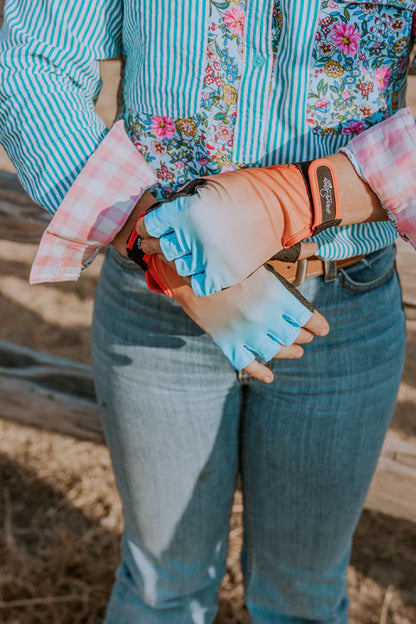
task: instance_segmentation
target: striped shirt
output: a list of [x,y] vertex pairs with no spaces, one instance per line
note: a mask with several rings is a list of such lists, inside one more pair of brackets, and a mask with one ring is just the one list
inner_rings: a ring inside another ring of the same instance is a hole
[[[352,136],[376,124],[405,105],[406,67],[413,41],[411,32],[416,3],[409,0],[356,2],[346,18],[345,3],[332,0],[225,0],[221,4],[212,0],[148,0],[145,4],[135,0],[44,0],[30,4],[24,0],[7,0],[0,38],[0,140],[15,165],[22,184],[35,201],[54,214],[75,180],[108,131],[93,109],[101,87],[98,61],[122,55],[124,66],[119,116],[125,120],[131,138],[155,172],[161,170],[170,148],[185,149],[185,160],[192,176],[212,173],[213,155],[207,145],[221,151],[224,146],[213,131],[215,120],[203,108],[210,37],[214,31],[222,39],[221,53],[231,60],[229,65],[235,67],[233,87],[236,94],[227,157],[219,169],[266,165],[307,160],[331,154],[348,144]],[[374,223],[340,227],[315,236],[321,258],[334,259],[369,252],[392,243],[396,235],[392,223]],[[145,128],[156,128],[160,117],[171,121],[177,133],[162,138],[162,148],[152,154],[150,147],[155,140]],[[182,167],[170,158],[169,178],[158,185],[174,188],[187,180]],[[386,31],[381,54],[371,54],[378,37],[368,38],[370,20],[374,27]],[[187,143],[180,123],[189,120],[195,124],[197,134]],[[224,82],[218,88],[217,102],[225,99]],[[244,26],[238,41],[238,14]]]

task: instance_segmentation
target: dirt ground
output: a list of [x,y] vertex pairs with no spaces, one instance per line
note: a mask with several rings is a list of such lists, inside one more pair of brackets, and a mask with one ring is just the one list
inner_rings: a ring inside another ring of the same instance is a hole
[[[97,624],[101,623],[119,556],[118,548],[122,525],[120,503],[115,487],[107,450],[104,446],[0,421],[0,624]],[[86,363],[90,363],[89,336],[94,292],[102,258],[96,260],[77,283],[29,286],[28,275],[37,245],[0,241],[0,338],[52,354]],[[349,578],[351,624],[416,624],[416,524],[371,512],[364,512],[356,532]],[[230,524],[228,569],[219,593],[219,612],[215,624],[248,624],[239,561],[242,531],[241,515],[242,507],[241,491],[237,489]],[[416,441],[416,295],[406,290],[408,325],[408,350],[405,373],[392,428],[394,435]],[[415,282],[416,258],[403,253],[400,257],[400,272]],[[113,76],[116,69],[113,65],[110,70]]]

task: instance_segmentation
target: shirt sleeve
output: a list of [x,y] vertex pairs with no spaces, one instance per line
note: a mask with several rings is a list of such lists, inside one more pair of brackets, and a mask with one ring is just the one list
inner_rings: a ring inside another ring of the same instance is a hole
[[122,0],[6,0],[4,20],[0,33],[0,141],[13,163],[22,185],[35,202],[53,214],[89,157],[109,131],[93,109],[101,87],[99,60],[115,57],[121,54],[122,22]]
[[344,147],[340,151],[347,155],[358,174],[375,192],[401,237],[410,242],[416,247],[416,128],[414,119],[409,109],[405,107],[390,117],[355,137]]
[[135,147],[126,132],[123,120],[119,120],[114,125],[87,162],[65,196],[43,235],[30,273],[30,283],[77,280],[83,268],[90,264],[102,246],[110,243],[125,223],[142,193],[156,182],[154,173]]
[[122,51],[122,0],[7,0],[0,37],[0,141],[15,166],[22,185],[35,202],[54,215],[43,235],[31,272],[30,282],[76,280],[82,271],[94,258],[101,246],[110,242],[125,223],[141,194],[154,183],[154,174],[130,140],[120,119],[109,131],[93,109],[101,87],[99,60],[119,56]]

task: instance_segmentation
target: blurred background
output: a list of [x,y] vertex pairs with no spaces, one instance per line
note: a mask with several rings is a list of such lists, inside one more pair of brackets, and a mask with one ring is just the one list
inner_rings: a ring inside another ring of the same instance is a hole
[[[47,216],[40,208],[35,207],[16,181],[14,170],[4,151],[0,149],[0,536],[0,624],[98,624],[102,621],[119,555],[119,543],[122,527],[120,502],[114,484],[108,451],[103,444],[94,402],[90,367],[90,330],[94,294],[102,260],[101,254],[76,283],[29,285],[28,275]],[[416,253],[405,244],[399,242],[398,265],[403,284],[408,330],[406,368],[395,414],[380,464],[356,533],[349,577],[351,624],[416,624]],[[242,497],[237,488],[231,521],[227,572],[219,593],[219,611],[216,624],[247,624],[239,560],[242,534]],[[96,110],[110,127],[115,116],[115,96],[121,68],[116,60],[102,63],[103,86]],[[408,102],[416,115],[416,77],[409,76]],[[44,220],[43,224],[32,217],[37,211]]]

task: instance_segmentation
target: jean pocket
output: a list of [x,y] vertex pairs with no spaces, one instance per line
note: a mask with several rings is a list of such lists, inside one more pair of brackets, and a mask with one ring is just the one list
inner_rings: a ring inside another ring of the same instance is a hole
[[383,249],[367,255],[358,263],[350,267],[344,268],[339,270],[338,275],[341,285],[352,292],[363,293],[371,291],[385,284],[391,279],[395,272],[395,261],[396,249],[394,244]]
[[308,124],[314,133],[325,135],[355,135],[383,120],[405,105],[405,94],[408,60],[412,44],[412,19],[416,4],[409,0],[380,0],[371,2],[338,0],[323,0],[310,64],[307,113]]

